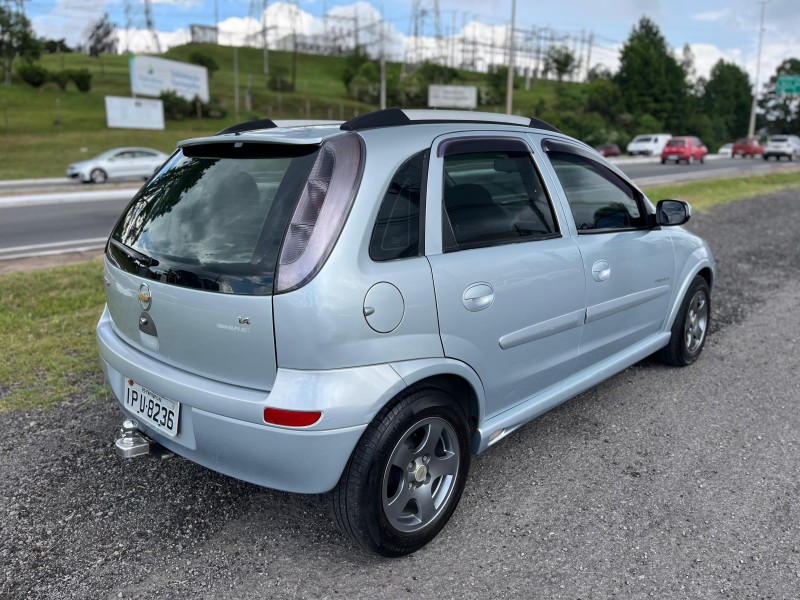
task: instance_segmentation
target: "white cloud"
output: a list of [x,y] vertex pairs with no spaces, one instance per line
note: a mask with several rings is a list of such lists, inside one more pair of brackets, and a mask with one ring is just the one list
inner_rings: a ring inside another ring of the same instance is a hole
[[64,39],[68,45],[73,46],[80,44],[83,40],[86,28],[103,15],[107,6],[107,0],[85,0],[78,5],[70,0],[56,0],[55,4],[49,13],[31,18],[32,26],[38,35],[43,35],[51,39]]
[[716,11],[709,11],[696,14],[691,16],[692,19],[698,21],[711,22],[715,22],[723,19],[727,17],[730,13],[730,11],[726,9],[722,10]]

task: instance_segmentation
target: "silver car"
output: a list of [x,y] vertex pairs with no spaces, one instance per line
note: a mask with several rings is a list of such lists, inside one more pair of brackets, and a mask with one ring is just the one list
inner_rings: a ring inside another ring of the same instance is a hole
[[687,203],[664,199],[655,207],[637,187],[595,151],[538,120],[484,113],[390,109],[362,115],[340,125],[276,127],[270,120],[241,125],[213,136],[185,141],[125,210],[107,242],[105,263],[106,305],[96,335],[107,379],[126,419],[116,447],[123,457],[148,452],[151,440],[190,460],[227,475],[275,489],[327,495],[340,528],[365,549],[390,557],[414,552],[435,537],[452,516],[464,489],[472,455],[486,450],[534,418],[655,352],[670,365],[685,366],[697,361],[706,340],[716,265],[705,242],[681,227],[691,216]]
[[66,172],[67,177],[78,180],[84,183],[103,183],[110,179],[122,179],[129,178],[148,179],[162,165],[169,156],[164,153],[154,149],[137,147],[123,147],[109,150],[88,160],[70,164]]

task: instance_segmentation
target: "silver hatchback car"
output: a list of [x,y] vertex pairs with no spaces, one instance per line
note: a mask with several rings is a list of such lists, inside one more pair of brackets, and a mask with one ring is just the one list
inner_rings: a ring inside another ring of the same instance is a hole
[[363,115],[345,123],[285,127],[266,120],[234,127],[214,136],[185,141],[124,211],[107,242],[105,263],[106,305],[96,335],[107,379],[127,419],[116,447],[124,457],[147,452],[151,440],[210,469],[267,487],[302,493],[327,493],[339,527],[366,550],[392,557],[414,552],[435,537],[454,513],[465,485],[472,454],[482,452],[534,418],[653,353],[672,365],[686,366],[698,359],[706,339],[715,266],[707,244],[681,227],[691,210],[682,200],[663,200],[654,207],[641,191],[594,150],[535,119],[472,112],[387,110]]

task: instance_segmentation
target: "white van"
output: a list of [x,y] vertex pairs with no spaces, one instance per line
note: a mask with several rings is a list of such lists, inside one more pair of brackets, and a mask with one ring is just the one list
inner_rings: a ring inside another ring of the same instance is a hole
[[644,134],[638,135],[627,145],[626,150],[629,155],[659,155],[666,144],[670,140],[672,135],[668,133],[657,133],[655,134]]

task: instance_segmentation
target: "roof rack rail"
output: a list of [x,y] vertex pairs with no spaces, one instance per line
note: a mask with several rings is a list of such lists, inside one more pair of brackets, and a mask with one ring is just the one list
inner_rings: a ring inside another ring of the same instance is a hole
[[260,119],[237,124],[232,126],[231,126],[216,133],[215,135],[235,134],[239,134],[243,132],[264,129],[276,128],[277,126],[271,119]]
[[543,120],[502,114],[467,111],[443,110],[403,110],[395,107],[371,112],[353,118],[342,124],[340,128],[346,131],[358,131],[377,128],[392,127],[415,124],[457,123],[496,124],[515,125],[561,133],[558,129]]

